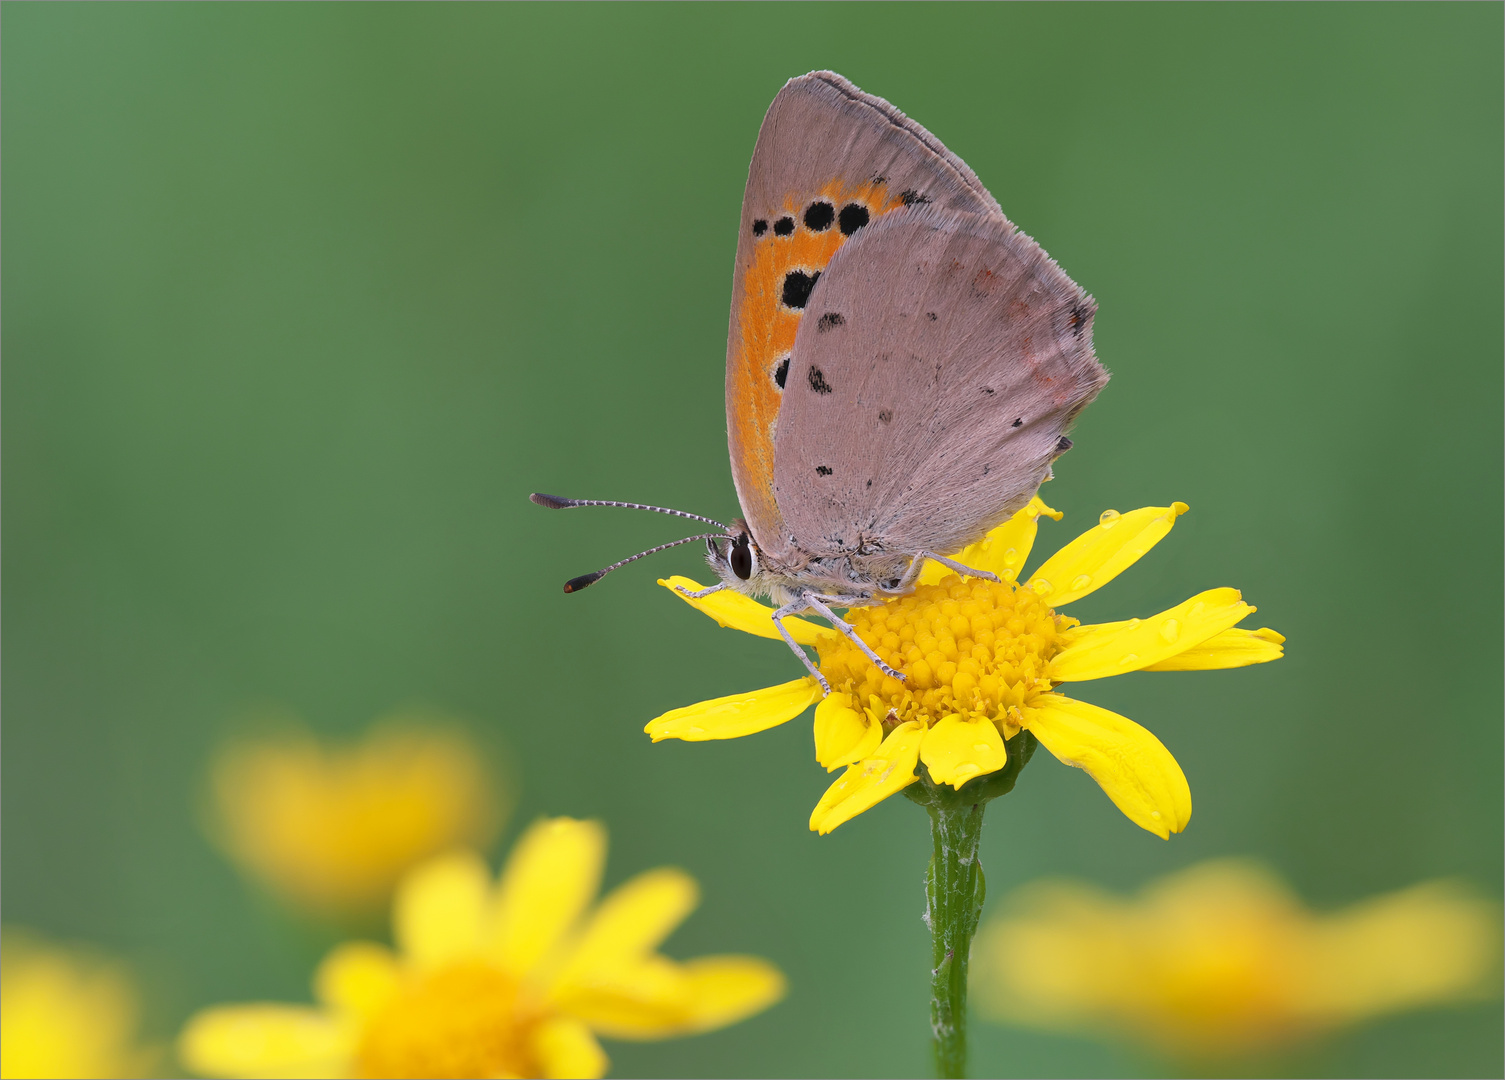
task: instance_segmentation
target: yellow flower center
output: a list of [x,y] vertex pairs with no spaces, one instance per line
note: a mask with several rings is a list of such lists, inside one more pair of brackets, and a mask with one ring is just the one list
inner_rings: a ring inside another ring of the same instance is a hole
[[356,1075],[363,1077],[445,1077],[466,1078],[539,1076],[526,1039],[537,1017],[523,1015],[516,983],[500,970],[480,962],[468,961],[445,967],[413,981],[367,1024],[356,1056]]
[[1010,736],[1017,730],[1021,710],[1036,694],[1050,690],[1046,666],[1059,647],[1058,635],[1077,621],[1056,614],[1036,592],[1007,582],[997,583],[952,575],[933,585],[920,585],[913,594],[876,607],[854,609],[847,616],[861,638],[892,667],[908,676],[905,684],[884,674],[843,634],[822,640],[818,648],[821,669],[835,693],[846,693],[852,706],[889,725],[915,720],[931,724],[951,714],[970,721],[982,718],[1004,722]]

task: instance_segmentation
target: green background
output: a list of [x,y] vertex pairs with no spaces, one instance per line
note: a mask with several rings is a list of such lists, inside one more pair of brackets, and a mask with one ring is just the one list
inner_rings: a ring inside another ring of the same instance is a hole
[[[657,556],[576,597],[560,595],[563,579],[680,533],[670,520],[609,510],[550,514],[525,500],[530,490],[653,501],[725,518],[737,512],[725,454],[722,377],[730,273],[744,172],[764,109],[787,77],[828,66],[901,106],[969,162],[1005,209],[1099,300],[1095,341],[1114,380],[1083,418],[1045,496],[1069,516],[1041,528],[1045,554],[1095,521],[1100,510],[1187,500],[1193,512],[1135,569],[1072,610],[1088,621],[1151,613],[1209,586],[1235,585],[1289,641],[1284,662],[1243,671],[1113,679],[1084,695],[1153,729],[1184,765],[1197,803],[1190,829],[1167,844],[1129,824],[1087,778],[1042,754],[989,817],[984,860],[994,897],[1040,874],[1074,874],[1123,890],[1208,856],[1257,854],[1324,910],[1437,875],[1460,875],[1497,897],[1501,872],[1502,6],[189,6],[5,4],[3,11],[4,919],[122,951],[145,970],[159,1038],[201,1004],[250,998],[301,999],[327,937],[276,913],[207,845],[191,813],[207,756],[230,724],[260,702],[295,710],[325,733],[350,733],[407,701],[453,710],[511,749],[524,785],[512,830],[541,812],[602,816],[613,831],[609,882],[663,862],[691,869],[706,897],[669,952],[752,951],[776,959],[793,980],[788,1001],[752,1022],[690,1041],[609,1046],[618,1075],[909,1075],[928,1071],[922,872],[928,851],[924,813],[899,798],[818,839],[805,819],[829,779],[813,761],[808,719],[734,743],[650,745],[642,724],[667,708],[795,677],[784,646],[717,629],[653,584],[669,572],[705,575],[694,548]],[[1337,1075],[1499,1075],[1500,1006],[1490,1003],[1374,1022],[1284,1066]],[[977,1023],[976,1075],[1133,1074],[1160,1067],[1125,1050]]]

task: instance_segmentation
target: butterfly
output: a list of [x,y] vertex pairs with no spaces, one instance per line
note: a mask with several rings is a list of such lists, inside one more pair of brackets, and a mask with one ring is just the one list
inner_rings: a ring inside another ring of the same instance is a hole
[[1071,442],[1065,431],[1109,379],[1091,347],[1095,303],[1036,243],[1013,225],[970,168],[916,121],[832,71],[816,71],[787,82],[765,115],[751,161],[739,228],[726,359],[726,407],[731,467],[743,516],[727,525],[710,518],[643,504],[531,495],[533,502],[553,508],[605,505],[654,510],[704,522],[720,530],[661,545],[565,584],[574,593],[621,566],[668,547],[703,540],[719,583],[690,596],[728,589],[774,601],[777,630],[828,694],[826,681],[783,624],[785,617],[811,610],[848,636],[886,674],[902,680],[833,609],[877,604],[912,591],[926,560],[968,576],[994,578],[951,559],[1027,504]]

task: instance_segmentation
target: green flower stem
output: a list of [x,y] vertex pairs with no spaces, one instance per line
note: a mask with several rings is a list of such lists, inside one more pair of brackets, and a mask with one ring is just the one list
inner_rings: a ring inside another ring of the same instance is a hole
[[978,857],[985,803],[1010,791],[1037,744],[1027,731],[1008,741],[1009,761],[1002,771],[968,782],[959,790],[933,783],[922,765],[919,781],[905,790],[908,798],[926,807],[931,819],[933,854],[926,876],[926,921],[932,934],[931,1025],[936,1074],[943,1079],[965,1077],[966,1062],[967,979],[972,940],[978,925],[986,893],[985,879]]

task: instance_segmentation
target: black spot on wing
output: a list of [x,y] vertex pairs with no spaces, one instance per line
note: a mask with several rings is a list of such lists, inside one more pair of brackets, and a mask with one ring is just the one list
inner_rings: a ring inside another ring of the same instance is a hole
[[1020,427],[1023,423],[1022,417],[1017,419],[1012,423],[1011,427],[1016,428]]
[[820,317],[816,328],[818,333],[823,333],[833,328],[844,325],[845,321],[844,317],[840,313],[834,312],[827,312]]
[[1088,322],[1094,313],[1094,306],[1088,301],[1084,299],[1073,303],[1068,321],[1072,329],[1073,336],[1080,338],[1085,329]]
[[880,410],[878,417],[881,422],[886,424],[892,421],[892,410]]
[[763,219],[757,219],[753,222],[752,231],[754,236],[762,236],[768,229],[768,222]]
[[981,387],[982,392],[988,395],[993,395],[995,392],[994,388],[986,386]]
[[774,373],[774,379],[778,388],[782,391],[785,387],[786,383],[791,361],[791,357],[785,356],[777,366]]
[[822,465],[816,467],[817,474],[823,476],[828,476],[832,475],[833,471],[831,467]]
[[927,320],[932,322],[937,321],[938,315],[934,312],[926,312],[926,316]]
[[930,204],[931,199],[914,189],[907,189],[901,193],[900,198],[905,206],[920,205]]
[[826,380],[820,368],[811,367],[808,373],[808,381],[812,391],[822,395],[827,395],[833,392],[833,388]]
[[793,232],[795,225],[794,221],[792,217],[785,216],[778,219],[775,223],[773,227],[775,234],[779,236],[788,236]]
[[839,213],[839,227],[843,235],[849,236],[870,222],[870,213],[866,206],[855,202],[846,204]]
[[836,216],[835,208],[830,202],[818,201],[809,205],[804,212],[803,218],[805,225],[813,231],[820,232],[830,227]]
[[820,276],[819,270],[811,274],[799,269],[786,274],[782,288],[782,301],[785,306],[796,309],[803,309],[809,300],[809,296]]

